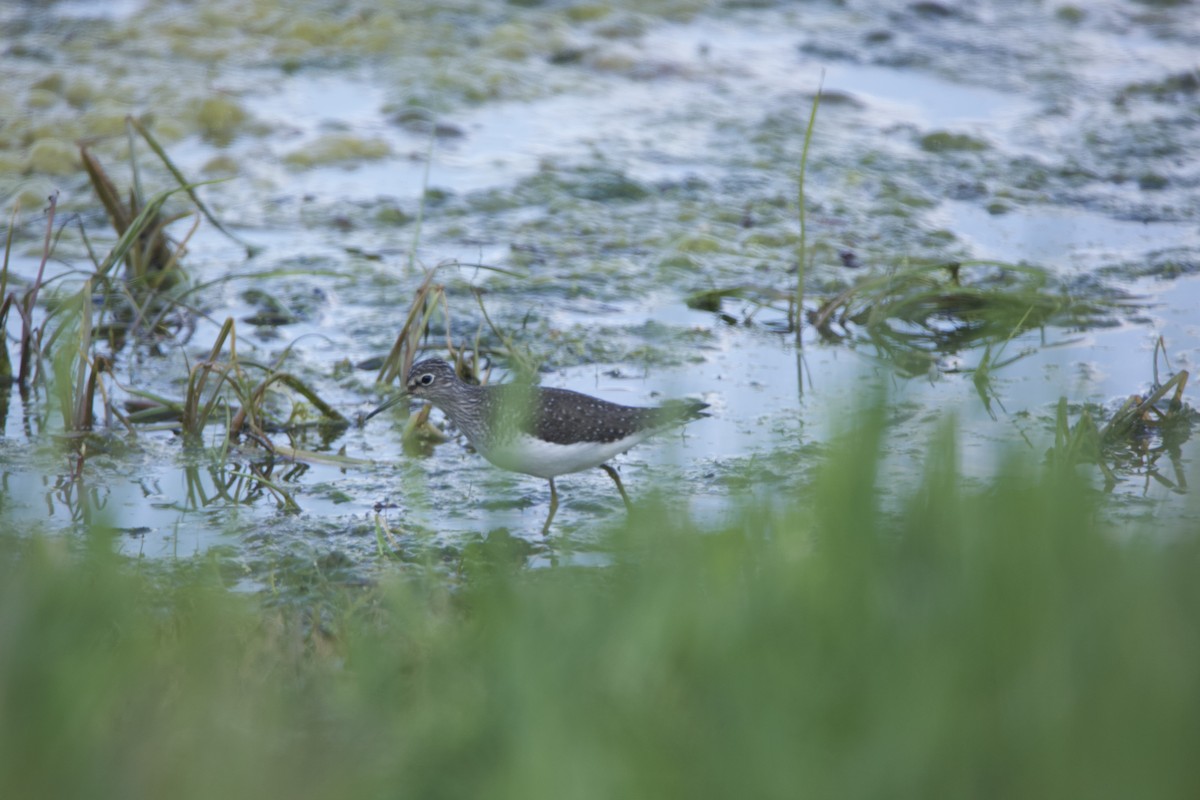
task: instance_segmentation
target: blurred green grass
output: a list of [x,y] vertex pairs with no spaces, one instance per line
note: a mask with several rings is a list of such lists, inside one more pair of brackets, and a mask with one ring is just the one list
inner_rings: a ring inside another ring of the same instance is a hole
[[321,595],[276,605],[226,590],[215,562],[134,563],[116,557],[102,528],[84,541],[0,534],[0,797],[346,798],[369,797],[1200,797],[1200,550],[1195,531],[1107,521],[1099,500],[1077,475],[1014,458],[1001,461],[989,486],[969,489],[959,480],[953,426],[933,434],[920,488],[898,498],[880,471],[883,416],[867,414],[834,448],[810,494],[767,510],[746,506],[715,534],[646,507],[608,542],[609,567],[524,569],[499,537],[469,553],[460,583],[410,568],[375,587],[333,587]]

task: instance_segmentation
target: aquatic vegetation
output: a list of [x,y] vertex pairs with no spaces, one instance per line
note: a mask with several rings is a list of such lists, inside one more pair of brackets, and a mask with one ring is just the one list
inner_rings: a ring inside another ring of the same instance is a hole
[[1048,271],[1032,266],[978,261],[907,266],[881,275],[868,277],[821,303],[807,318],[823,338],[834,340],[855,340],[874,347],[906,374],[919,375],[929,373],[934,357],[978,346],[998,344],[1022,331],[1069,321],[1081,324],[1096,323],[1122,304],[1122,300],[1074,296],[1064,287],[1055,286]]
[[[1187,482],[1181,461],[1180,444],[1188,438],[1199,415],[1195,409],[1184,404],[1183,395],[1190,376],[1188,370],[1180,370],[1164,381],[1160,381],[1158,366],[1159,354],[1166,360],[1166,347],[1160,336],[1154,351],[1154,380],[1150,392],[1130,396],[1113,413],[1084,408],[1074,426],[1070,424],[1067,398],[1061,398],[1056,410],[1054,443],[1047,455],[1052,463],[1069,466],[1081,463],[1095,464],[1104,475],[1106,489],[1111,491],[1117,483],[1117,477],[1109,466],[1110,462],[1125,468],[1136,467],[1147,481],[1154,480],[1180,493],[1187,490]],[[1173,479],[1158,468],[1158,461],[1165,455],[1173,471]],[[1108,416],[1107,422],[1099,428],[1096,419]]]
[[[271,366],[237,358],[234,322],[229,318],[219,332],[208,357],[190,369],[182,400],[168,399],[134,384],[122,386],[112,374],[113,361],[131,338],[140,349],[189,334],[187,296],[195,290],[181,264],[187,241],[173,242],[165,231],[172,222],[196,214],[190,236],[202,216],[233,241],[239,241],[211,214],[153,136],[138,121],[129,118],[130,142],[135,131],[151,148],[179,185],[143,198],[137,162],[133,161],[133,185],[126,200],[86,144],[80,146],[82,164],[117,237],[107,255],[96,255],[85,229],[79,228],[93,266],[73,292],[63,279],[52,297],[46,299],[44,273],[58,239],[53,235],[58,194],[51,196],[46,215],[46,228],[38,273],[22,294],[9,288],[9,261],[14,230],[10,224],[0,282],[0,327],[7,328],[8,315],[15,311],[21,319],[19,366],[14,374],[6,340],[0,348],[0,371],[26,394],[45,386],[55,399],[63,422],[62,429],[75,448],[76,459],[69,481],[81,485],[98,405],[109,429],[117,419],[132,433],[139,426],[178,421],[184,439],[197,448],[208,425],[224,422],[224,439],[214,454],[223,463],[232,440],[244,437],[257,443],[272,455],[301,460],[309,455],[297,448],[275,446],[268,437],[274,431],[294,432],[312,425],[347,426],[347,420],[303,380],[281,369],[287,351]],[[305,399],[322,417],[316,424],[295,412],[286,424],[275,419],[267,408],[280,387]],[[194,204],[191,211],[164,216],[166,201],[178,194],[188,194]],[[244,476],[276,494],[286,508],[297,508],[288,493],[261,475]],[[257,383],[249,378],[253,372],[265,373]],[[227,360],[221,358],[227,340],[230,348]],[[120,392],[106,389],[106,381]],[[39,368],[48,361],[50,371]]]
[[377,138],[369,139],[343,134],[328,134],[305,146],[288,154],[284,158],[285,163],[298,168],[310,168],[329,165],[348,164],[385,158],[391,154],[391,147],[386,141]]
[[966,152],[975,152],[984,150],[988,148],[987,143],[971,136],[943,131],[937,131],[924,135],[920,140],[920,145],[923,150],[936,153],[949,151]]

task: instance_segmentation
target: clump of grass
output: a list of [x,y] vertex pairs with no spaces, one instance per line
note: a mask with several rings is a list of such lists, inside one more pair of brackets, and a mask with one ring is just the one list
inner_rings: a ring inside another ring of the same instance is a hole
[[47,344],[47,349],[53,351],[53,386],[57,394],[65,431],[73,435],[92,430],[95,395],[99,387],[99,374],[107,368],[107,359],[92,356],[92,281],[86,281],[80,291],[57,311],[62,321]]
[[40,292],[44,284],[45,269],[52,251],[52,241],[58,196],[57,191],[48,197],[46,232],[44,237],[42,255],[35,278],[22,296],[9,289],[9,262],[16,219],[19,207],[14,208],[7,235],[3,263],[0,267],[0,332],[6,332],[9,314],[15,309],[21,319],[20,354],[17,375],[13,377],[11,358],[8,353],[6,333],[0,342],[0,378],[16,384],[23,394],[29,390],[42,337],[42,327],[34,325],[34,310]]
[[[450,360],[461,378],[475,382],[486,382],[490,373],[490,365],[485,367],[482,344],[483,322],[487,324],[496,338],[502,342],[505,353],[519,373],[526,377],[537,371],[531,356],[493,323],[488,314],[480,292],[475,293],[483,319],[471,344],[457,347],[452,342],[449,305],[444,286],[432,282],[442,264],[428,270],[415,292],[404,322],[389,353],[380,365],[376,381],[384,386],[407,375],[431,332],[431,326],[439,309],[445,326],[445,341]],[[426,402],[417,414],[409,418],[402,436],[403,445],[409,453],[428,453],[432,444],[445,440],[444,436],[428,422],[432,406]],[[365,422],[367,415],[360,415],[359,424]],[[496,269],[485,265],[475,265],[481,268]]]
[[[268,390],[278,384],[300,394],[319,411],[327,424],[344,427],[350,424],[343,415],[323,400],[318,393],[297,377],[280,369],[284,355],[274,365],[265,365],[240,357],[237,351],[236,325],[232,318],[227,318],[217,335],[208,357],[192,366],[179,415],[183,434],[197,442],[220,409],[226,412],[226,435],[230,439],[246,434],[274,452],[278,450],[267,438],[267,432],[293,430],[294,426],[285,425],[272,421],[266,406]],[[251,372],[263,373],[264,377],[256,383],[249,376]],[[215,378],[215,384],[209,385],[210,378]],[[223,355],[228,344],[228,356]]]
[[1016,334],[1060,321],[1082,324],[1111,312],[1114,301],[1083,300],[1051,285],[1049,273],[1038,267],[985,261],[921,264],[864,280],[830,298],[807,317],[821,336],[831,341],[856,340],[871,344],[905,373],[915,375],[927,374],[933,357],[975,347],[1006,342]]
[[1187,797],[1200,779],[1194,755],[1200,740],[1200,586],[1195,579],[1200,541],[1186,522],[1111,522],[1075,473],[1006,459],[989,485],[969,488],[960,480],[953,426],[932,434],[921,485],[896,495],[881,471],[885,413],[866,408],[837,444],[811,493],[766,507],[747,505],[714,530],[645,507],[607,543],[608,567],[525,569],[511,539],[499,533],[458,554],[453,578],[400,564],[374,588],[319,581],[294,589],[294,601],[227,593],[219,559],[131,565],[116,558],[102,526],[72,549],[67,539],[0,537],[0,796],[67,796],[512,797],[715,796],[794,797],[797,789],[822,797],[1040,796]]
[[435,267],[426,271],[423,279],[415,291],[407,313],[391,349],[381,365],[376,378],[378,383],[387,385],[406,375],[413,364],[421,343],[429,334],[431,321],[440,306],[445,320],[447,346],[450,346],[449,308],[446,300],[444,287],[433,282],[439,267]]
[[[83,232],[95,268],[74,293],[57,296],[39,323],[34,318],[48,261],[53,251],[56,196],[51,196],[41,262],[34,280],[22,295],[8,289],[8,262],[14,226],[10,225],[0,277],[0,328],[6,327],[8,314],[15,309],[22,321],[20,362],[14,378],[6,341],[0,349],[0,374],[18,384],[24,393],[43,380],[62,412],[64,433],[76,445],[70,483],[82,486],[88,437],[94,426],[97,399],[101,399],[107,423],[117,418],[133,432],[138,425],[177,421],[187,443],[201,451],[203,433],[215,423],[224,423],[223,434],[211,454],[223,473],[221,495],[235,498],[270,491],[287,511],[298,509],[289,493],[269,477],[276,461],[320,460],[347,463],[354,460],[320,455],[271,442],[270,435],[281,431],[290,435],[307,426],[345,427],[349,422],[299,377],[282,370],[287,349],[273,365],[259,364],[238,356],[233,321],[228,319],[220,330],[208,358],[191,369],[182,399],[162,398],[136,386],[120,387],[132,397],[124,412],[112,404],[101,377],[131,331],[170,336],[167,317],[189,315],[183,300],[198,287],[189,287],[180,259],[186,242],[174,243],[166,235],[167,226],[180,217],[164,215],[165,204],[174,194],[188,193],[198,213],[232,238],[195,195],[196,184],[188,183],[151,134],[132,118],[128,120],[132,155],[135,132],[148,144],[179,184],[143,198],[137,162],[133,160],[133,184],[126,202],[86,145],[81,146],[82,161],[118,237],[106,256],[97,256]],[[255,441],[267,451],[270,463],[239,472],[224,466],[233,440]],[[320,415],[314,422],[302,410],[283,423],[275,418],[270,401],[286,394],[303,397]],[[53,367],[47,374],[38,370],[44,360]],[[112,353],[99,352],[106,343]]]
[[[160,332],[163,320],[173,311],[183,307],[183,300],[189,292],[187,275],[181,263],[187,242],[198,228],[202,217],[230,239],[246,247],[247,257],[255,256],[256,250],[236,237],[211,213],[195,191],[202,183],[189,182],[153,135],[135,117],[126,117],[132,179],[127,202],[86,143],[80,145],[82,161],[94,190],[104,208],[119,239],[105,258],[92,256],[95,267],[94,280],[104,299],[103,313],[108,317],[97,326],[115,348],[123,344],[129,331]],[[177,185],[145,197],[134,143],[138,138],[145,143],[176,181]],[[196,219],[182,240],[176,243],[167,234],[167,227],[193,213]],[[163,212],[169,199],[180,193],[186,193],[195,209],[168,215]],[[112,274],[119,263],[124,265],[124,274],[118,278]],[[91,246],[86,231],[80,226],[85,245]]]
[[171,245],[166,233],[167,226],[185,217],[184,213],[168,216],[162,215],[162,207],[170,194],[144,201],[136,190],[130,190],[128,202],[124,200],[97,158],[90,151],[86,145],[81,145],[80,150],[83,163],[94,190],[99,198],[119,239],[120,245],[112,256],[101,265],[98,271],[103,275],[114,262],[125,261],[125,281],[142,291],[158,291],[169,288],[185,278],[179,267],[179,254],[182,248]]
[[[1189,436],[1198,416],[1196,410],[1184,405],[1183,394],[1190,376],[1187,370],[1179,370],[1164,382],[1160,381],[1158,362],[1160,354],[1166,363],[1166,346],[1161,336],[1154,349],[1154,378],[1151,390],[1145,394],[1133,394],[1113,413],[1101,428],[1096,421],[1102,410],[1084,408],[1074,426],[1070,424],[1067,398],[1060,399],[1056,412],[1054,445],[1047,454],[1051,462],[1062,465],[1095,464],[1104,475],[1106,488],[1109,492],[1118,484],[1118,478],[1109,463],[1137,469],[1148,477],[1177,492],[1187,489],[1179,444]],[[1176,479],[1171,481],[1156,465],[1165,454],[1173,468]]]

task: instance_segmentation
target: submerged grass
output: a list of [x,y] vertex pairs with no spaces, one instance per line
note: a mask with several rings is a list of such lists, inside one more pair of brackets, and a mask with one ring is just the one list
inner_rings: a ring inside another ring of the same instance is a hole
[[[1104,475],[1106,489],[1112,491],[1120,479],[1109,464],[1132,471],[1182,494],[1187,488],[1180,444],[1189,437],[1198,416],[1196,409],[1185,403],[1183,397],[1190,374],[1186,369],[1175,372],[1164,382],[1160,380],[1158,359],[1161,352],[1166,370],[1170,370],[1164,339],[1159,337],[1154,350],[1154,379],[1150,392],[1129,396],[1122,405],[1109,415],[1102,409],[1083,408],[1075,425],[1070,425],[1068,401],[1061,397],[1056,410],[1054,446],[1047,453],[1051,460],[1064,465],[1095,464]],[[1164,455],[1175,477],[1172,481],[1158,465]],[[1100,428],[1097,420],[1108,419]]]
[[[260,444],[269,454],[299,461],[316,455],[291,447],[278,447],[267,438],[268,431],[293,433],[305,427],[344,428],[350,423],[302,379],[281,369],[291,349],[286,347],[273,365],[263,365],[238,356],[233,319],[227,319],[218,332],[208,357],[190,369],[183,398],[177,401],[135,386],[111,382],[128,395],[124,413],[112,402],[99,375],[108,372],[132,332],[151,354],[163,340],[176,339],[181,345],[191,332],[183,322],[174,330],[165,322],[170,315],[184,321],[198,313],[184,304],[185,298],[195,291],[179,260],[202,215],[229,239],[245,246],[248,259],[256,253],[221,224],[198,197],[195,190],[204,183],[189,183],[151,133],[138,120],[127,118],[133,181],[126,200],[86,144],[79,146],[85,170],[118,238],[103,259],[95,253],[81,223],[80,230],[94,266],[75,293],[66,290],[50,301],[44,300],[46,315],[38,321],[34,312],[45,284],[44,273],[55,246],[54,227],[57,193],[49,198],[42,256],[35,279],[22,295],[10,290],[8,268],[13,235],[11,223],[0,268],[0,329],[14,308],[21,318],[20,367],[14,378],[7,346],[0,346],[0,381],[16,383],[24,393],[43,384],[58,399],[65,433],[76,440],[93,428],[95,402],[99,394],[106,422],[118,418],[131,433],[138,424],[177,421],[188,444],[198,445],[209,425],[224,422],[224,440],[215,452],[224,459],[232,441],[243,436]],[[144,198],[137,160],[133,158],[135,133],[140,135],[178,184]],[[182,242],[173,243],[167,235],[167,226],[186,215],[165,216],[163,210],[169,198],[186,192],[196,209],[196,223]],[[272,400],[299,395],[321,415],[315,424],[293,401],[291,419],[281,423],[272,412]],[[262,485],[296,508],[287,494],[260,475]],[[39,369],[44,360],[53,366],[48,375]],[[264,374],[257,383],[251,382],[250,374]],[[83,449],[75,478],[83,468]],[[228,359],[221,359],[228,341]]]
[[[1039,267],[988,261],[967,261],[911,265],[887,274],[869,277],[825,301],[818,309],[807,314],[811,324],[826,341],[860,341],[870,344],[902,373],[912,376],[927,374],[938,355],[957,353],[973,347],[1001,347],[1022,331],[1053,325],[1094,325],[1109,316],[1122,301],[1082,299],[1053,284],[1050,273]],[[985,369],[997,370],[1003,364],[993,360],[990,352],[985,358]]]
[[884,414],[873,410],[840,440],[811,494],[768,510],[748,506],[713,533],[645,508],[608,542],[609,567],[525,569],[503,535],[465,553],[453,579],[409,566],[368,588],[325,584],[281,605],[225,591],[218,561],[130,564],[112,555],[110,537],[99,527],[74,549],[67,540],[0,534],[0,795],[8,797],[603,797],[622,796],[879,797],[983,796],[1192,797],[1199,787],[1200,706],[1199,541],[1190,529],[1112,527],[1074,470],[1010,460],[990,486],[969,490],[958,478],[955,435],[949,425],[933,437],[923,483],[907,496],[889,496],[880,471]]

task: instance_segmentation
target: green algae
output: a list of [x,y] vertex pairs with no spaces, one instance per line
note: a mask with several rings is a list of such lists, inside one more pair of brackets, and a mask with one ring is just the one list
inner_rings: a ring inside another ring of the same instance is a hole
[[990,148],[986,142],[971,136],[944,131],[937,131],[922,136],[920,140],[920,146],[928,152],[937,153],[953,151],[964,152],[978,152]]
[[195,106],[193,124],[203,138],[220,145],[227,145],[246,128],[250,116],[243,106],[232,97],[221,95],[213,95],[203,99]]
[[284,156],[284,161],[291,166],[306,169],[320,166],[337,165],[350,165],[358,162],[382,159],[392,154],[390,146],[386,141],[376,138],[365,138],[347,134],[326,134],[303,148],[291,152]]
[[35,173],[58,176],[78,174],[81,167],[78,148],[69,142],[52,138],[44,138],[34,141],[29,148],[26,156],[24,170],[28,174]]

